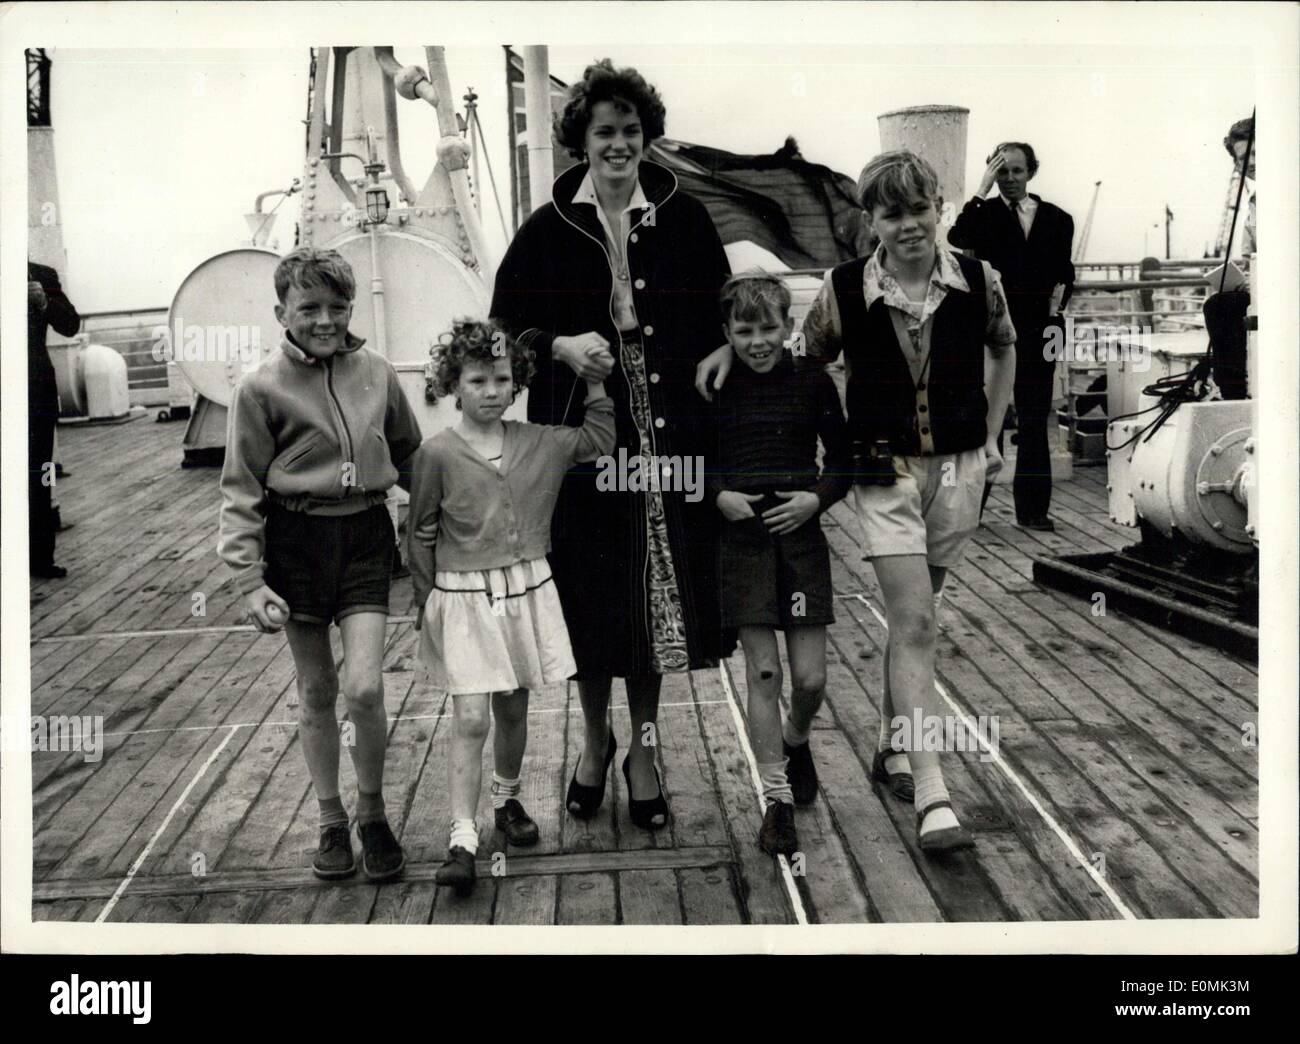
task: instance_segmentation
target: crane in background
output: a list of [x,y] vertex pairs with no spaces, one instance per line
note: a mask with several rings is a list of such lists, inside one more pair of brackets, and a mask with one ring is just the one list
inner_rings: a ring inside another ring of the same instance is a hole
[[1079,236],[1072,261],[1078,263],[1084,259],[1096,208],[1101,180],[1094,183],[1094,192],[1083,227]]

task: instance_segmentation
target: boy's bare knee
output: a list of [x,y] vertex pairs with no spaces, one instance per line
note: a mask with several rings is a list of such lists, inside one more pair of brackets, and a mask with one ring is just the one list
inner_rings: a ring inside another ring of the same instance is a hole
[[913,611],[891,614],[889,624],[891,641],[907,646],[923,646],[933,642],[935,630],[935,617],[932,604],[927,603],[925,607]]
[[350,712],[372,712],[383,707],[384,693],[382,677],[361,679],[351,683],[345,694],[348,707]]
[[782,679],[782,673],[779,659],[762,657],[758,657],[751,661],[747,661],[747,674],[751,684],[756,681],[763,683],[775,682],[778,687]]
[[792,685],[794,689],[807,693],[817,693],[824,689],[826,682],[826,674],[824,668],[810,668],[792,669]]
[[300,711],[303,716],[319,717],[327,714],[333,716],[337,700],[338,692],[337,680],[331,678],[312,678],[304,679],[300,677],[297,686],[299,695]]

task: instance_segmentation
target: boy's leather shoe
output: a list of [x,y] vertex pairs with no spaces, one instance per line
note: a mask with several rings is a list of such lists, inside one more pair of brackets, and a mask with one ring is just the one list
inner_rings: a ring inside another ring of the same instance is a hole
[[375,882],[390,880],[400,875],[404,866],[404,852],[392,832],[386,819],[359,825],[358,830],[363,849],[363,868],[368,879]]
[[781,854],[791,858],[798,850],[798,841],[794,818],[794,806],[781,801],[770,801],[767,807],[758,839],[759,847],[769,855]]
[[495,810],[495,827],[504,834],[509,844],[524,847],[535,845],[539,839],[539,827],[516,798],[509,798],[502,807]]
[[799,746],[791,746],[783,740],[783,753],[788,760],[787,775],[792,790],[795,803],[799,805],[810,805],[816,798],[818,790],[818,778],[811,754],[811,743],[807,742]]
[[349,827],[345,825],[335,825],[322,830],[318,850],[312,865],[313,872],[319,879],[332,880],[344,878],[354,875],[356,867],[351,845]]

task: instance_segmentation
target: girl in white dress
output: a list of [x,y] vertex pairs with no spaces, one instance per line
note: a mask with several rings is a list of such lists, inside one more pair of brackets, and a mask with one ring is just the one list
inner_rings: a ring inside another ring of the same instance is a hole
[[502,420],[502,415],[533,374],[533,352],[489,322],[458,319],[433,350],[433,386],[440,395],[454,395],[462,420],[425,441],[413,458],[408,551],[421,636],[419,654],[434,686],[450,693],[454,705],[449,781],[452,822],[447,862],[437,872],[436,881],[466,894],[473,888],[477,832],[473,818],[481,787],[483,749],[491,720],[496,723],[492,796],[497,826],[514,845],[536,844],[537,828],[519,801],[520,769],[526,744],[529,690],[563,681],[576,671],[565,621],[547,560],[552,512],[565,472],[576,463],[595,460],[614,449],[614,408],[600,381],[588,381],[581,427],[549,426]]

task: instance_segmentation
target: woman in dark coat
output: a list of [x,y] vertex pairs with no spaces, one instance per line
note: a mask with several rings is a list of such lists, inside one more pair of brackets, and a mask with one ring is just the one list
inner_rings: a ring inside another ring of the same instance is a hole
[[[608,59],[587,68],[557,122],[557,137],[582,163],[564,172],[553,185],[553,201],[535,212],[517,233],[498,271],[491,315],[536,352],[538,372],[529,389],[528,420],[542,424],[582,424],[584,377],[601,377],[616,406],[617,442],[612,458],[619,470],[597,462],[570,471],[556,505],[550,561],[570,632],[585,723],[585,744],[565,801],[571,813],[587,819],[599,809],[616,744],[607,719],[612,677],[625,678],[632,723],[629,755],[623,764],[632,821],[651,829],[665,825],[668,816],[655,767],[655,723],[663,673],[715,666],[722,649],[715,577],[717,513],[706,501],[697,462],[707,450],[713,428],[710,407],[694,390],[695,364],[717,344],[722,326],[717,294],[730,272],[723,246],[703,205],[679,189],[671,170],[642,158],[645,146],[663,133],[665,108],[654,90],[634,69],[616,70]],[[644,488],[651,466],[659,481]]]

